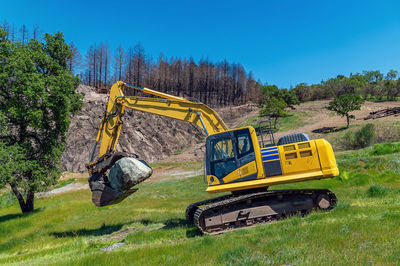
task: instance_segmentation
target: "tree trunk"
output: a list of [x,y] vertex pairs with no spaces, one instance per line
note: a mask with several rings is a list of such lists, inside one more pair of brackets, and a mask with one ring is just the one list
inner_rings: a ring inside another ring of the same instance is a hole
[[346,115],[347,123],[347,127],[345,128],[349,128],[349,122],[350,118],[348,114]]
[[26,213],[30,212],[34,210],[34,192],[33,192],[29,190],[27,194],[26,200],[26,202],[16,186],[14,184],[10,184],[11,187],[13,192],[17,198],[19,202],[22,213]]
[[278,118],[277,115],[274,119],[274,129],[276,129],[276,126]]

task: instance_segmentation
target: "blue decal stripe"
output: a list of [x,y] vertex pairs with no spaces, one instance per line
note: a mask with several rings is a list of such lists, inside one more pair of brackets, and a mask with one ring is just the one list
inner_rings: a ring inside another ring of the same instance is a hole
[[276,149],[277,151],[278,147],[276,146],[274,147],[266,148],[262,148],[261,151],[265,151],[274,150]]
[[263,161],[268,160],[279,159],[280,158],[279,155],[272,155],[268,156],[264,156],[262,157]]
[[278,151],[270,151],[266,152],[262,152],[262,154],[261,152],[262,156],[267,155],[278,154]]

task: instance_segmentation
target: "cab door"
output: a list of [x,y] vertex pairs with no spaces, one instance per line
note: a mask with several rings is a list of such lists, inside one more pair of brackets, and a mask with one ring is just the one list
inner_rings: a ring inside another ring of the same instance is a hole
[[206,159],[207,175],[213,176],[217,178],[220,184],[224,184],[224,178],[229,175],[231,176],[235,175],[235,171],[237,167],[236,149],[232,132],[226,132],[208,137],[207,142],[206,152],[207,160]]
[[207,158],[206,162],[207,172],[207,176],[213,176],[217,178],[220,184],[257,179],[257,169],[255,161],[255,154],[253,144],[251,140],[249,129],[247,128],[226,132],[208,137],[207,142],[207,153],[206,151]]
[[235,140],[236,144],[237,151],[238,171],[240,178],[231,182],[245,181],[257,179],[257,172],[258,174],[256,163],[256,159],[255,155],[254,146],[252,142],[249,129],[245,128],[246,129],[241,129],[234,131]]

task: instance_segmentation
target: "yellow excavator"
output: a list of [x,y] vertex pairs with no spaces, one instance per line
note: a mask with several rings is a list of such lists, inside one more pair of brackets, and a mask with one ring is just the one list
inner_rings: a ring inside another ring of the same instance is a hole
[[[119,203],[137,190],[134,186],[148,177],[139,179],[129,185],[132,187],[119,192],[111,187],[107,172],[121,159],[130,156],[125,153],[115,151],[123,124],[124,109],[128,108],[192,123],[204,129],[207,135],[205,157],[205,181],[208,187],[206,191],[210,193],[227,192],[232,193],[188,205],[186,212],[186,217],[189,223],[194,223],[203,233],[212,234],[268,222],[272,222],[296,214],[304,215],[315,209],[328,210],[335,206],[337,199],[334,193],[327,189],[267,190],[268,186],[336,177],[339,173],[332,147],[325,139],[310,140],[307,134],[301,133],[284,136],[275,143],[272,131],[268,132],[269,139],[264,140],[263,131],[259,132],[258,137],[254,128],[250,126],[232,129],[228,128],[216,112],[204,104],[152,90],[133,86],[118,80],[111,88],[107,105],[99,129],[89,163],[87,167],[90,175],[89,182],[92,193],[92,200],[96,207]],[[127,86],[157,97],[124,96],[124,90]]]

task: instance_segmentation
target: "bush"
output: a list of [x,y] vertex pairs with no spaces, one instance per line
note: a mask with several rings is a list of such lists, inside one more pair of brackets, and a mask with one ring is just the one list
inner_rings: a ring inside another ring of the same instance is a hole
[[368,124],[364,126],[360,129],[361,130],[355,132],[354,136],[355,144],[356,148],[364,148],[370,146],[372,142],[374,139],[375,134],[374,131],[374,125],[372,124]]
[[355,149],[354,146],[355,141],[354,138],[354,132],[348,131],[350,132],[345,133],[343,137],[342,144],[343,145],[345,149]]
[[374,125],[372,124],[368,124],[364,126],[359,130],[354,132],[347,132],[343,137],[343,146],[347,149],[358,149],[367,147],[371,145],[373,141],[375,136]]

